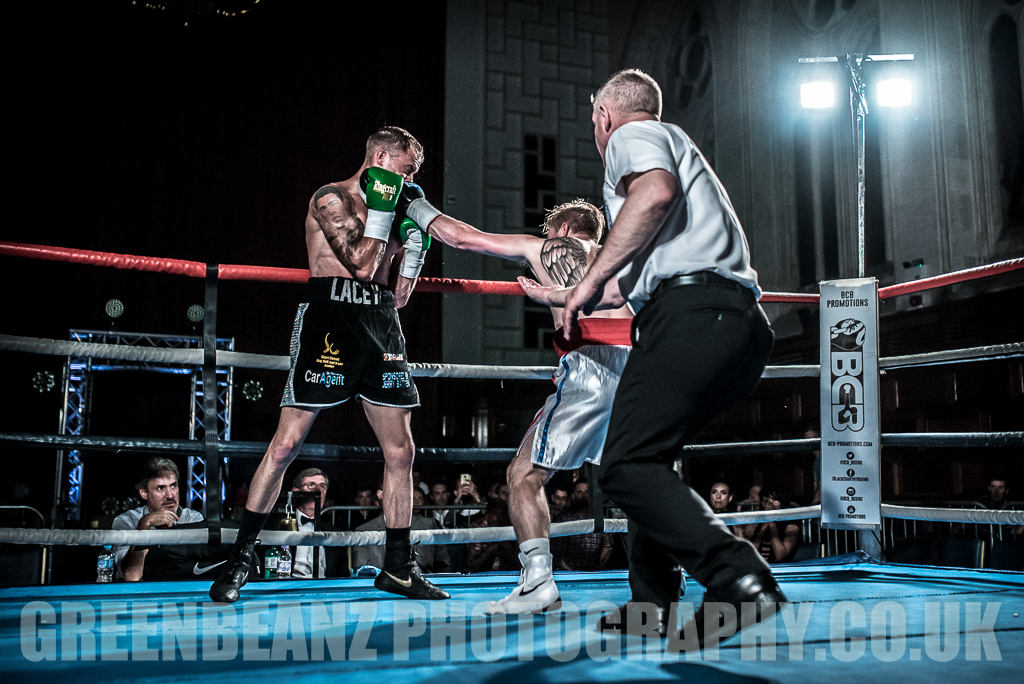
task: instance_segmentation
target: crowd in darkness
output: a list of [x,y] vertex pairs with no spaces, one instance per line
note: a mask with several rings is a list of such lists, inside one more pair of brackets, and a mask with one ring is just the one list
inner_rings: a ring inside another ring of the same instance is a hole
[[[412,530],[456,529],[511,526],[508,509],[509,485],[501,478],[477,481],[472,475],[464,474],[429,481],[422,478],[420,472],[414,472]],[[520,569],[516,542],[509,541],[415,546],[416,560],[425,572],[463,572],[514,571]],[[381,504],[383,491],[382,473],[374,479],[359,481],[340,501],[325,496],[322,502],[322,528],[331,531],[381,531],[386,526]],[[622,535],[593,533],[553,539],[551,544],[555,570],[586,571],[626,567]],[[550,480],[545,489],[553,523],[590,519],[588,484],[581,471],[568,471]],[[334,576],[356,573],[367,566],[380,569],[383,558],[383,547],[357,546],[346,554],[346,547],[335,547],[327,552],[327,575]],[[312,478],[327,481],[326,475],[317,468],[307,468],[285,478],[294,492],[304,490]],[[232,510],[241,510],[245,501],[245,487],[235,491]]]
[[[414,530],[510,527],[508,507],[509,489],[505,478],[457,474],[425,480],[414,471]],[[425,572],[458,572],[517,571],[520,567],[514,541],[450,544],[432,550],[428,545],[418,545],[417,559]],[[325,496],[322,508],[329,509],[323,519],[326,530],[357,531],[383,530],[385,522],[381,509],[382,482],[379,474],[374,482],[372,477],[351,485],[338,501]],[[554,569],[570,571],[626,568],[623,535],[596,533],[551,539]],[[718,471],[706,491],[706,501],[715,514],[780,509],[797,505],[785,488],[768,481],[739,489],[742,478]],[[766,522],[729,527],[734,534],[752,543],[770,564],[791,562],[803,540],[800,526],[792,522]],[[569,471],[549,481],[545,488],[552,523],[590,519],[589,487],[582,470]],[[353,547],[347,558],[337,558],[329,575],[346,575],[365,566],[380,567],[382,547]],[[997,476],[989,480],[986,495],[976,501],[978,506],[994,509],[1006,508],[1009,491],[1006,481]],[[814,451],[812,499],[799,498],[804,505],[820,503],[820,452]],[[235,510],[240,510],[245,500],[244,487],[234,497]],[[817,431],[809,428],[802,437],[818,437]]]
[[[328,473],[318,468],[296,466],[286,477],[285,493],[278,502],[278,526],[284,529],[367,532],[385,530],[386,519],[382,511],[383,472],[351,470],[332,488]],[[486,473],[434,475],[428,480],[413,471],[413,530],[425,530],[510,527],[508,484],[501,475],[488,478]],[[820,452],[814,451],[813,494],[794,497],[775,482],[782,473],[768,473],[766,477],[746,478],[721,471],[697,477],[705,483],[706,501],[713,514],[774,510],[821,502]],[[114,522],[113,529],[146,529],[186,524],[203,524],[201,514],[182,507],[177,487],[181,476],[172,460],[155,457],[147,461],[137,488],[143,506],[122,513]],[[418,564],[426,573],[519,571],[518,549],[514,540],[449,544],[416,544],[413,551]],[[592,533],[551,538],[554,571],[587,571],[626,568],[625,534]],[[314,564],[319,563],[318,576],[374,575],[383,566],[383,546],[326,547],[314,556],[312,547],[294,548],[293,576],[311,577]],[[793,562],[802,544],[814,545],[806,527],[789,520],[730,525],[730,532],[750,542],[769,564]],[[557,472],[544,487],[552,523],[590,519],[590,487],[583,470]],[[967,507],[1007,510],[1019,508],[1005,475],[996,473],[987,479],[984,496],[964,502]],[[148,578],[155,563],[167,564],[167,558],[144,558],[145,552],[126,547],[117,547],[117,579],[139,580],[145,564]],[[244,485],[234,490],[226,508],[234,518],[245,506],[247,491]],[[1013,526],[1007,531],[1015,537],[1024,534],[1024,528]],[[621,511],[605,509],[610,517],[623,517]],[[817,430],[809,429],[803,437],[817,437]],[[319,499],[320,522],[315,522]]]

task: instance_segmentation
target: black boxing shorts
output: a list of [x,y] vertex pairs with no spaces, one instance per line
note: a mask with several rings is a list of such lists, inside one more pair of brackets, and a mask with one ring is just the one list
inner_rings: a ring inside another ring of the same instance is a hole
[[352,397],[378,405],[406,408],[419,406],[419,397],[407,365],[405,343],[396,309],[394,292],[380,285],[341,277],[309,279],[305,300],[299,305],[291,337],[290,370],[281,406],[316,409],[337,405]]

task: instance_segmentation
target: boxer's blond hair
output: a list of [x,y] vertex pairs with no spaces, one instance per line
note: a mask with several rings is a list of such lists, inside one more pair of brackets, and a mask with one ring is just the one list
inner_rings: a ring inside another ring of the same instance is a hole
[[544,224],[544,237],[552,237],[553,233],[556,233],[563,222],[568,224],[569,232],[574,235],[583,234],[588,236],[595,242],[600,242],[605,230],[605,218],[602,211],[592,204],[582,199],[576,200],[558,205],[546,213]]
[[394,126],[384,126],[372,134],[367,140],[365,161],[369,163],[377,150],[382,149],[393,157],[412,151],[417,165],[422,165],[424,157],[424,148],[407,130]]

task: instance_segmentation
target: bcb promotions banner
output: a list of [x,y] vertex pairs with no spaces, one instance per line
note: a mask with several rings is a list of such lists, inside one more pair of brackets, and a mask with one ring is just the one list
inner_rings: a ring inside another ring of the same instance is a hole
[[880,444],[878,370],[878,313],[877,280],[864,278],[820,283],[821,484],[822,526],[837,529],[856,529],[880,526]]

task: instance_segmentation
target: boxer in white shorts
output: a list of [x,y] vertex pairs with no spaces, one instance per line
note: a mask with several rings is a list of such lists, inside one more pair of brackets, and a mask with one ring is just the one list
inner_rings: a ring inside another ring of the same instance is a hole
[[[490,614],[538,613],[559,608],[561,603],[553,575],[550,548],[550,515],[543,486],[554,470],[573,470],[587,461],[597,463],[601,455],[616,386],[629,351],[632,311],[625,307],[601,312],[580,322],[585,324],[571,340],[555,336],[561,362],[554,378],[556,389],[534,420],[507,472],[509,487],[509,512],[517,537],[523,569],[516,587],[503,599],[491,602],[485,610]],[[606,227],[603,212],[588,202],[578,200],[553,208],[544,219],[544,237],[485,233],[442,214],[430,222],[428,233],[453,247],[518,261],[528,265],[542,285],[570,287],[581,280],[601,249],[599,243]],[[556,328],[560,327],[561,309],[551,309]]]
[[549,470],[575,470],[586,462],[599,465],[615,392],[630,349],[629,344],[609,344],[608,341],[628,341],[631,319],[584,319],[581,329],[586,342],[567,350],[563,337],[556,338],[555,346],[560,354],[559,366],[553,378],[556,389],[537,414],[520,447],[530,442],[530,463]]

